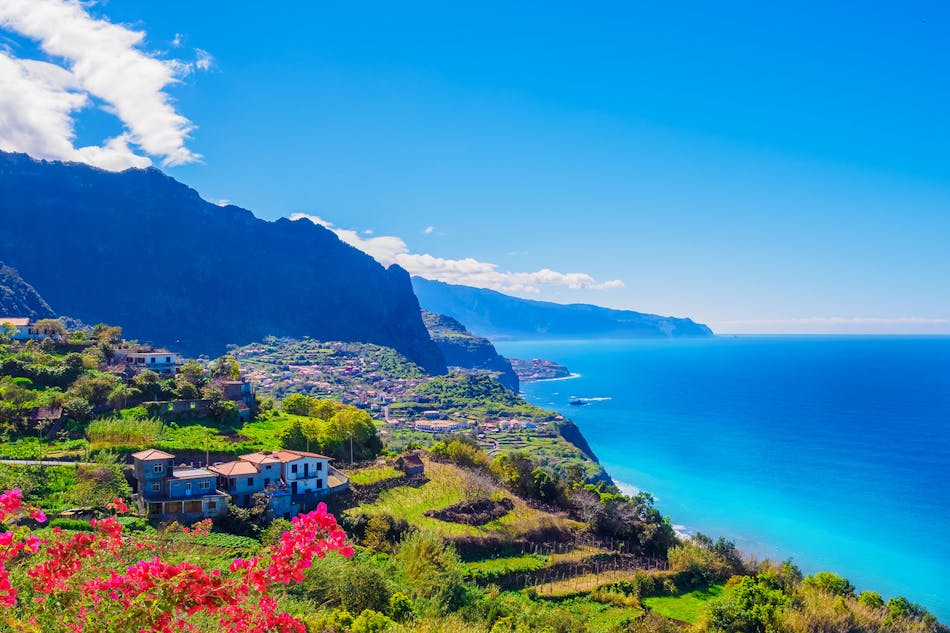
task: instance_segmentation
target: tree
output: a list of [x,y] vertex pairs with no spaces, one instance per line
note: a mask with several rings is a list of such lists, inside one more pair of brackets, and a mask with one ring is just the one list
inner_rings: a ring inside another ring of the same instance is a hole
[[177,374],[177,381],[180,383],[189,383],[199,390],[203,387],[206,381],[206,372],[203,366],[194,360],[189,360],[180,367]]
[[193,383],[186,381],[178,381],[176,384],[176,395],[178,399],[187,400],[197,399],[200,394],[197,388]]
[[159,374],[154,371],[146,369],[134,376],[132,382],[142,393],[147,400],[161,400],[164,391]]
[[123,383],[116,386],[110,393],[108,397],[108,401],[111,406],[116,409],[124,409],[127,405],[129,398],[138,391]]
[[212,373],[213,377],[220,377],[229,380],[239,380],[241,376],[240,366],[237,360],[230,354],[219,359],[212,367]]
[[805,578],[802,582],[804,586],[812,588],[822,592],[837,596],[854,597],[855,588],[847,579],[830,572],[818,572]]
[[100,323],[93,327],[92,335],[98,342],[112,345],[118,343],[122,340],[122,328],[118,326],[112,326]]
[[858,602],[863,605],[872,609],[882,609],[885,605],[883,599],[879,593],[874,591],[864,591],[858,597]]
[[113,376],[105,374],[96,375],[90,374],[83,374],[74,382],[69,391],[73,394],[84,399],[93,407],[108,404],[109,397],[115,387],[120,383],[119,379]]
[[35,328],[49,335],[61,337],[65,337],[66,333],[66,329],[63,323],[57,319],[39,319],[34,325]]
[[781,613],[790,600],[780,589],[773,588],[770,584],[759,577],[750,577],[746,576],[734,585],[731,591],[723,597],[709,603],[708,612],[709,626],[716,631],[727,631],[731,633],[778,633]]
[[282,400],[281,406],[284,411],[291,414],[303,416],[309,416],[313,399],[303,394],[290,394]]

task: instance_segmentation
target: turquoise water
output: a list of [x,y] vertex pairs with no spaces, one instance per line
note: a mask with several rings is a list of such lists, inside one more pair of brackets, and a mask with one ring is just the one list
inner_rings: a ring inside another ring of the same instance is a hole
[[[528,401],[563,412],[577,423],[603,464],[619,484],[653,492],[659,508],[686,531],[731,537],[745,550],[770,559],[791,558],[807,572],[830,569],[850,578],[859,590],[875,589],[887,597],[902,595],[927,607],[946,623],[950,615],[950,337],[721,337],[703,340],[545,342],[509,342],[496,345],[503,355],[522,358],[541,357],[566,364],[578,378],[523,384]],[[569,406],[573,398],[591,398],[588,406]]]

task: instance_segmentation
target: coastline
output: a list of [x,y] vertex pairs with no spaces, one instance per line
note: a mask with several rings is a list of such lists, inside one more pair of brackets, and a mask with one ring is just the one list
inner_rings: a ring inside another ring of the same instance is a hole
[[572,373],[568,376],[553,378],[545,378],[528,380],[526,379],[522,380],[522,382],[527,383],[533,383],[552,382],[570,380],[583,377],[583,375],[579,373]]
[[[950,548],[941,544],[936,550],[895,539],[904,516],[950,530],[950,491],[931,492],[921,474],[944,481],[950,464],[944,457],[948,448],[916,439],[925,436],[944,439],[950,431],[932,406],[948,393],[945,369],[950,359],[947,337],[721,337],[710,341],[642,341],[576,344],[508,344],[499,352],[552,358],[585,374],[569,392],[614,396],[614,400],[583,407],[568,407],[567,391],[560,386],[526,383],[522,391],[530,403],[556,411],[572,421],[590,445],[605,473],[627,491],[644,490],[656,496],[658,509],[675,523],[677,532],[725,537],[758,560],[791,558],[807,573],[831,571],[849,579],[860,590],[874,590],[887,597],[902,596],[925,607],[943,621],[950,620],[950,601],[946,573]],[[899,443],[885,450],[876,439],[892,433],[903,428]],[[728,465],[731,451],[758,456]],[[888,369],[895,362],[915,370],[898,374]],[[821,371],[800,373],[801,367],[818,367]],[[910,470],[908,459],[920,466]]]

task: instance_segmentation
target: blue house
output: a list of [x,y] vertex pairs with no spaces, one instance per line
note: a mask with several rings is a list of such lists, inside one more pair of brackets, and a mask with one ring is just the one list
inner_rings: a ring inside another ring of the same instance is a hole
[[140,511],[153,518],[196,521],[226,513],[230,495],[217,489],[218,475],[209,469],[189,467],[174,467],[174,455],[155,449],[149,449],[132,455],[137,487],[137,500]]

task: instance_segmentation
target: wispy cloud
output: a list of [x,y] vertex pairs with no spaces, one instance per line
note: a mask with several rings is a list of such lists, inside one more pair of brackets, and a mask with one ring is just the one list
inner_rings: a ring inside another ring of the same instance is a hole
[[[115,171],[132,166],[148,166],[156,156],[165,165],[176,165],[195,161],[201,158],[186,147],[186,141],[194,125],[174,109],[166,89],[195,68],[210,67],[212,57],[200,50],[194,63],[162,59],[142,49],[145,33],[90,16],[86,4],[75,0],[1,0],[0,5],[0,27],[37,41],[48,60],[19,59],[7,51],[0,54],[0,148],[10,151],[23,151],[42,158],[82,161]],[[92,97],[99,98],[126,128],[121,134],[98,145],[75,147],[74,116],[93,103]]]
[[195,48],[196,60],[194,64],[198,70],[207,71],[211,69],[214,63],[214,59],[212,55],[203,49]]
[[292,220],[306,219],[330,229],[344,242],[367,253],[386,266],[397,264],[406,269],[410,274],[444,282],[492,289],[509,292],[538,293],[542,286],[563,286],[573,289],[614,289],[623,287],[623,282],[618,279],[600,283],[587,273],[564,273],[546,269],[530,272],[499,271],[497,264],[482,262],[472,258],[452,259],[436,257],[429,254],[412,253],[406,243],[400,238],[392,236],[362,237],[357,231],[339,228],[319,216],[296,213],[290,216]]
[[434,231],[434,227],[432,226],[427,226],[423,231],[424,234],[428,235],[433,233]]

